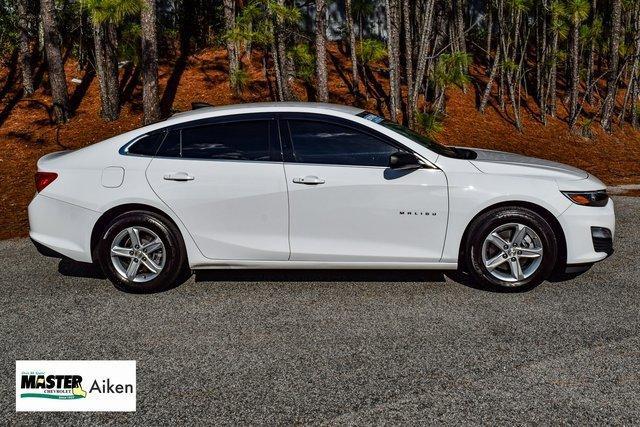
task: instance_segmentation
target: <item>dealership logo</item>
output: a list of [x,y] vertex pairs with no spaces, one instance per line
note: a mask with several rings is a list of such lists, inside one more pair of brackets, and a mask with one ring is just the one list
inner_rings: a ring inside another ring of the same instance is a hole
[[87,394],[82,388],[82,377],[78,375],[47,375],[45,372],[36,372],[34,373],[23,373],[21,377],[21,389],[30,391],[19,394],[21,398],[38,398],[61,399],[71,399],[86,398]]
[[135,411],[136,397],[135,393],[136,361],[16,361],[16,411]]

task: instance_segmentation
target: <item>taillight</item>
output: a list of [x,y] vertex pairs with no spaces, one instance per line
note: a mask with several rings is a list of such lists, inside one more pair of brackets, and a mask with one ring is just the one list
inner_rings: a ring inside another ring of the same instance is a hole
[[40,192],[56,179],[59,175],[57,173],[49,172],[36,172],[35,177],[35,183],[37,192]]

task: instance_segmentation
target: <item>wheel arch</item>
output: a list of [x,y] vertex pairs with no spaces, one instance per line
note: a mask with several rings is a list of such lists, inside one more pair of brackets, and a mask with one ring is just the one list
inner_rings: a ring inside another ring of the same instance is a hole
[[[147,211],[159,216],[173,225],[178,232],[178,236],[184,249],[186,247],[184,237],[177,223],[168,215],[160,209],[157,208],[150,205],[139,203],[128,203],[126,204],[118,205],[111,208],[104,212],[98,219],[94,225],[92,230],[90,244],[92,261],[96,263],[97,257],[97,251],[98,243],[107,226],[113,219],[122,214],[133,211]],[[185,252],[188,259],[188,251]]]
[[493,204],[484,208],[480,211],[468,222],[459,244],[458,265],[465,267],[464,261],[467,247],[466,243],[469,237],[471,226],[477,218],[489,211],[500,208],[507,207],[517,207],[526,208],[542,216],[549,224],[558,238],[558,259],[556,271],[562,271],[566,263],[567,255],[567,248],[566,239],[563,228],[555,216],[548,210],[542,206],[531,202],[515,200],[513,201],[505,201]]

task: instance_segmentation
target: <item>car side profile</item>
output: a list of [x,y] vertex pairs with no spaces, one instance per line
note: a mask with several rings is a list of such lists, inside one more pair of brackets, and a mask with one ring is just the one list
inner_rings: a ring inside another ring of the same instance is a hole
[[78,150],[48,154],[38,161],[36,177],[37,192],[29,207],[30,237],[42,253],[96,263],[119,289],[136,292],[157,291],[176,284],[185,271],[216,268],[359,269],[414,269],[465,270],[478,285],[499,290],[527,290],[557,273],[581,271],[612,254],[615,225],[614,208],[603,183],[582,170],[554,162],[488,150],[447,147],[402,126],[355,107],[310,103],[260,103],[196,109]]

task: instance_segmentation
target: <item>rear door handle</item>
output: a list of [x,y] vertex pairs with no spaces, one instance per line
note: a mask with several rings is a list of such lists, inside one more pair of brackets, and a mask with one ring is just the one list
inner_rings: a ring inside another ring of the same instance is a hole
[[293,182],[297,184],[311,185],[315,185],[324,184],[326,180],[317,177],[317,176],[310,175],[300,178],[295,178],[294,177]]
[[189,181],[194,180],[193,176],[185,172],[176,172],[174,173],[168,173],[163,176],[164,180],[179,181]]

